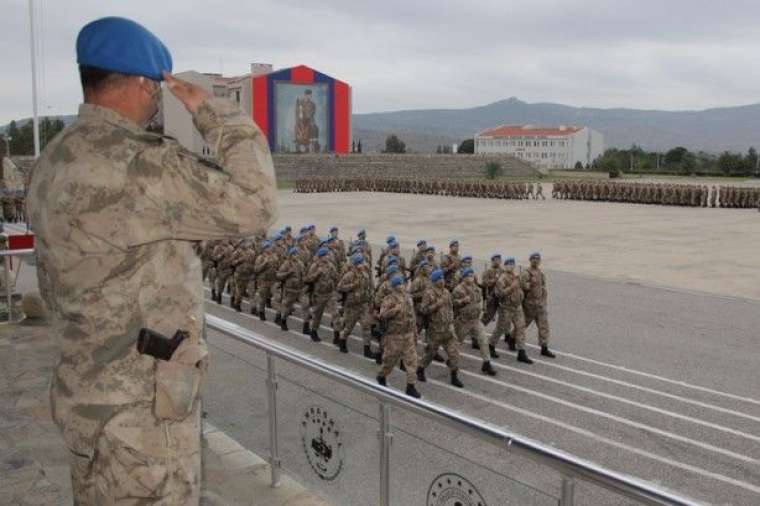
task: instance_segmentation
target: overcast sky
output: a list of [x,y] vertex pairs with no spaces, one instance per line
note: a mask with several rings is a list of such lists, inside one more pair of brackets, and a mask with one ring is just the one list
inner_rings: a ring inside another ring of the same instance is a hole
[[[87,21],[106,15],[128,16],[147,26],[167,44],[173,54],[175,71],[193,70],[238,74],[246,72],[251,61],[273,63],[276,69],[303,63],[353,85],[355,113],[421,108],[461,108],[481,105],[513,96],[529,102],[554,102],[580,106],[619,107],[677,110],[760,103],[760,0],[521,0],[422,1],[418,0],[331,0],[311,1],[277,0],[175,1],[35,0],[39,38],[40,109],[45,114],[73,114],[81,100],[73,48],[78,31]],[[0,50],[0,123],[31,115],[31,80],[27,0],[0,0]]]

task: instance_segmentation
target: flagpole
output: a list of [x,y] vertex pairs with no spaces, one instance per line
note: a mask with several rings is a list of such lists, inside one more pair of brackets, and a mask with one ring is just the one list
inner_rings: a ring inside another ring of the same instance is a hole
[[33,0],[29,0],[30,43],[31,57],[32,84],[33,106],[33,125],[34,147],[34,154],[35,158],[39,157],[40,151],[39,122],[38,115],[37,92],[36,61],[36,53],[34,19],[34,9]]

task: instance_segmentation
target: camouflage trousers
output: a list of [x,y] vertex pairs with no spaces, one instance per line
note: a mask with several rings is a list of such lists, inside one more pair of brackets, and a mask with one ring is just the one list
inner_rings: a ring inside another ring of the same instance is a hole
[[531,323],[535,322],[538,330],[538,340],[540,345],[543,346],[548,345],[550,334],[548,319],[548,313],[546,307],[542,305],[534,305],[524,304],[523,306],[525,317],[525,328],[527,329]]
[[333,319],[336,319],[336,306],[333,294],[322,295],[317,294],[312,297],[310,306],[310,310],[307,314],[307,321],[310,321],[312,329],[318,330],[321,324],[324,313],[327,310],[333,314]]
[[216,280],[216,289],[218,295],[224,293],[224,290],[233,273],[231,269],[227,270],[218,270]]
[[498,307],[498,304],[495,298],[492,296],[485,300],[486,302],[481,320],[484,325],[486,326],[493,320],[496,315]]
[[431,325],[427,331],[430,341],[429,345],[425,347],[425,353],[419,366],[423,368],[428,367],[439,348],[443,348],[448,358],[447,364],[452,372],[458,370],[459,356],[459,343],[451,326],[444,328],[435,328]]
[[211,288],[215,290],[216,288],[216,280],[218,276],[217,270],[216,266],[212,264],[207,274],[209,284]]
[[496,327],[490,338],[490,343],[494,345],[498,342],[501,337],[510,333],[510,328],[512,329],[511,336],[515,343],[516,349],[521,350],[525,348],[525,329],[526,327],[525,318],[522,306],[507,306],[503,304],[498,307],[498,317]]
[[263,312],[265,310],[267,301],[272,297],[272,291],[274,284],[273,282],[259,281],[257,289],[257,307],[259,312]]
[[372,317],[369,304],[345,305],[344,312],[340,325],[342,330],[342,338],[347,340],[357,323],[361,325],[362,336],[364,345],[371,346],[371,323]]
[[485,362],[490,360],[488,345],[488,340],[486,336],[485,327],[480,319],[475,319],[469,321],[455,320],[455,333],[460,344],[464,342],[467,338],[475,339],[479,345],[479,350],[481,357]]
[[242,303],[243,298],[246,294],[250,294],[249,288],[252,282],[252,278],[248,276],[235,276],[234,283],[234,287],[232,296],[232,300],[233,304],[238,304]]
[[379,374],[385,378],[389,375],[401,359],[406,367],[407,384],[415,384],[417,380],[416,373],[418,362],[415,333],[389,335],[385,336],[383,352],[383,363]]
[[[209,276],[210,272],[214,265],[213,261],[207,260],[202,262],[202,281],[205,281]],[[212,285],[213,287],[213,282]]]
[[185,420],[178,422],[157,419],[152,413],[152,405],[148,404],[134,406],[118,414],[106,423],[96,442],[93,458],[77,453],[70,453],[70,464],[74,501],[75,505],[186,505],[198,505],[200,501],[201,475],[201,436],[200,403],[196,403],[195,409]]
[[302,290],[284,289],[282,293],[281,305],[280,310],[282,316],[287,317],[293,314],[294,310],[295,304],[299,302],[302,294]]

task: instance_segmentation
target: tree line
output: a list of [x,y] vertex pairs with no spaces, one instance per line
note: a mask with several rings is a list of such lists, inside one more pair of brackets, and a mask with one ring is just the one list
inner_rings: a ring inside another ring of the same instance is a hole
[[[20,128],[14,119],[9,125],[4,134],[0,134],[0,153],[5,157],[9,148],[11,156],[34,156],[33,121],[26,121]],[[65,128],[63,120],[59,118],[41,117],[39,121],[40,149],[44,149],[48,142],[54,138],[57,134]]]
[[693,152],[684,147],[676,147],[666,152],[647,151],[639,146],[635,145],[628,149],[609,148],[593,162],[591,169],[611,173],[661,173],[685,175],[760,176],[760,162],[757,151],[754,147],[750,147],[746,154],[725,151],[718,155],[701,151]]

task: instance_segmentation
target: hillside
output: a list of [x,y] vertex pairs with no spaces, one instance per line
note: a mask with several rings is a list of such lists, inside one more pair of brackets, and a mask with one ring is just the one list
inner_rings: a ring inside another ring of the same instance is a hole
[[[389,133],[398,133],[412,149],[423,150],[421,146],[430,146],[429,138],[457,140],[466,138],[483,129],[501,124],[586,125],[603,132],[607,147],[627,148],[636,143],[649,150],[664,150],[680,145],[693,150],[703,150],[716,153],[726,150],[745,152],[750,146],[760,146],[760,104],[693,111],[669,111],[575,107],[550,103],[527,103],[515,98],[511,98],[483,106],[466,109],[443,109],[415,110],[353,115],[355,136],[358,131],[368,137],[383,138]],[[433,149],[441,142],[432,142]]]

